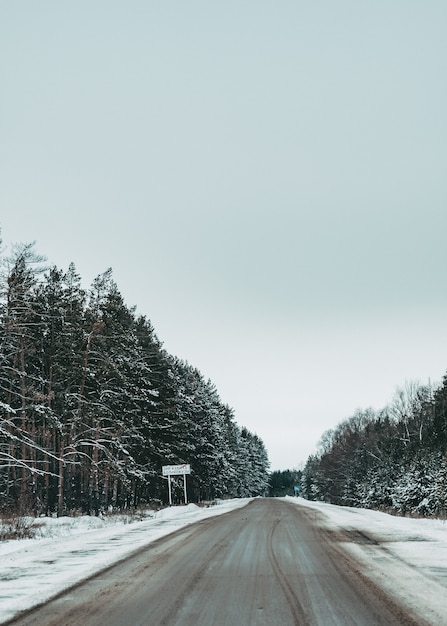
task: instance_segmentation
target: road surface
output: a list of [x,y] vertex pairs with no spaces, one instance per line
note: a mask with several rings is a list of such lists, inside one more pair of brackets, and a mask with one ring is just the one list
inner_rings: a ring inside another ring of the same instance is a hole
[[256,499],[244,508],[199,522],[168,535],[40,607],[11,622],[17,626],[231,626],[284,626],[299,625],[306,626],[421,625],[420,619],[414,621],[382,591],[364,577],[333,537],[314,524],[319,512],[277,499]]

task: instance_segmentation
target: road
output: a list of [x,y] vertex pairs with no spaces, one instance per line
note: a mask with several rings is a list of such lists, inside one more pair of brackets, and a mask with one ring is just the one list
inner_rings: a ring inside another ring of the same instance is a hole
[[157,541],[117,564],[80,584],[46,604],[11,622],[17,626],[226,626],[286,626],[297,625],[306,626],[421,625],[421,621],[414,621],[382,591],[364,577],[357,566],[342,550],[340,542],[315,524],[319,512],[277,499],[256,499],[244,508],[191,525]]

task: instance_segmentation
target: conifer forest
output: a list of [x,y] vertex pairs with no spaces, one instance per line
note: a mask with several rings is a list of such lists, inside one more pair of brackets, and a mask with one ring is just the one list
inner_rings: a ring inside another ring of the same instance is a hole
[[318,452],[308,458],[301,477],[301,490],[304,497],[336,504],[376,509],[401,515],[447,517],[447,374],[440,385],[407,382],[403,388],[398,388],[389,405],[378,411],[370,409],[360,410],[333,429],[326,432],[321,439]]
[[[263,440],[236,422],[233,409],[222,401],[212,380],[206,380],[197,368],[165,351],[149,319],[125,304],[110,269],[99,275],[86,290],[73,264],[66,270],[46,266],[32,244],[16,246],[10,256],[1,258],[0,335],[0,513],[61,515],[133,508],[142,505],[168,503],[167,481],[162,475],[162,465],[190,464],[192,471],[187,483],[188,500],[198,502],[227,497],[245,497],[269,494],[274,496],[297,495],[334,504],[378,509],[404,515],[447,516],[447,374],[439,385],[407,383],[383,410],[362,409],[322,436],[318,449],[300,470],[269,473],[269,460]],[[183,483],[173,478],[173,499],[183,501]]]
[[[89,289],[84,289],[73,264],[66,270],[44,267],[32,244],[15,246],[11,256],[2,259],[0,314],[0,508],[5,512],[60,515],[128,508],[167,500],[167,481],[162,476],[162,465],[189,463],[193,472],[188,478],[188,499],[196,502],[223,497],[263,495],[267,487],[269,461],[263,441],[256,435],[236,423],[233,410],[221,400],[214,384],[188,363],[173,356],[164,349],[150,321],[126,305],[109,270],[98,276]],[[173,497],[181,501],[183,489],[173,481]]]

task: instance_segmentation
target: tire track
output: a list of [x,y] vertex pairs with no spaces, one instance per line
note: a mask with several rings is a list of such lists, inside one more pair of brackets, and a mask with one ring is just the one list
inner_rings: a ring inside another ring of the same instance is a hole
[[[325,532],[324,518],[309,514],[307,509],[277,500],[259,499],[239,510],[180,530],[160,540],[62,594],[50,602],[14,621],[16,625],[113,626],[231,626],[235,624],[256,624],[260,626],[356,626],[363,624],[390,626],[420,626],[425,621],[412,619],[406,607],[401,607],[368,578],[360,563],[347,552],[338,538]],[[365,537],[356,535],[354,539],[374,548]]]
[[[402,626],[430,626],[430,623],[419,617],[415,617],[409,614],[407,609],[401,605],[382,588],[362,571],[362,565],[352,556],[343,549],[343,543],[356,543],[376,547],[382,550],[386,550],[374,537],[362,532],[343,529],[335,531],[325,528],[324,517],[314,512],[313,519],[315,531],[327,554],[331,556],[332,561],[338,572],[341,579],[347,580],[352,587],[357,589],[365,598],[367,597],[378,605],[385,607],[394,618],[393,622],[388,622]],[[308,511],[304,511],[305,516],[309,516]]]
[[277,518],[274,522],[269,532],[267,539],[267,550],[270,563],[286,599],[288,605],[292,613],[294,621],[294,625],[298,626],[311,623],[302,605],[289,581],[287,576],[283,571],[274,551],[273,540],[275,532],[283,518]]
[[180,614],[184,608],[186,602],[186,598],[194,593],[195,588],[199,585],[209,571],[211,563],[215,561],[218,557],[219,553],[227,549],[228,544],[235,531],[230,527],[218,540],[215,545],[212,545],[207,552],[205,558],[201,561],[200,565],[195,572],[191,574],[183,589],[176,598],[169,611],[160,622],[160,626],[167,626],[170,624],[176,624],[181,622]]

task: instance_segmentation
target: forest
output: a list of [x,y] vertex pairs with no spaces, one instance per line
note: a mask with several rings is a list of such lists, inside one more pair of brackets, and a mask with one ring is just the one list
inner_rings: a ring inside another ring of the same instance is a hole
[[[0,512],[61,515],[83,513],[97,514],[101,512],[167,501],[167,481],[162,476],[162,466],[189,463],[192,471],[188,479],[188,500],[197,502],[224,497],[244,497],[264,494],[268,483],[268,456],[262,439],[236,423],[233,409],[221,401],[214,383],[204,378],[198,369],[168,353],[157,336],[150,320],[125,304],[109,269],[95,279],[89,289],[84,289],[73,263],[66,271],[44,265],[44,259],[35,252],[34,244],[15,246],[9,257],[2,256],[0,316]],[[174,483],[173,499],[182,498],[182,488]]]
[[370,409],[360,410],[333,429],[326,432],[321,439],[318,452],[308,458],[302,473],[301,482],[302,495],[308,499],[324,501],[335,504],[376,509],[402,515],[447,517],[447,374],[440,385],[407,382],[403,388],[398,388],[389,405],[378,411]]

